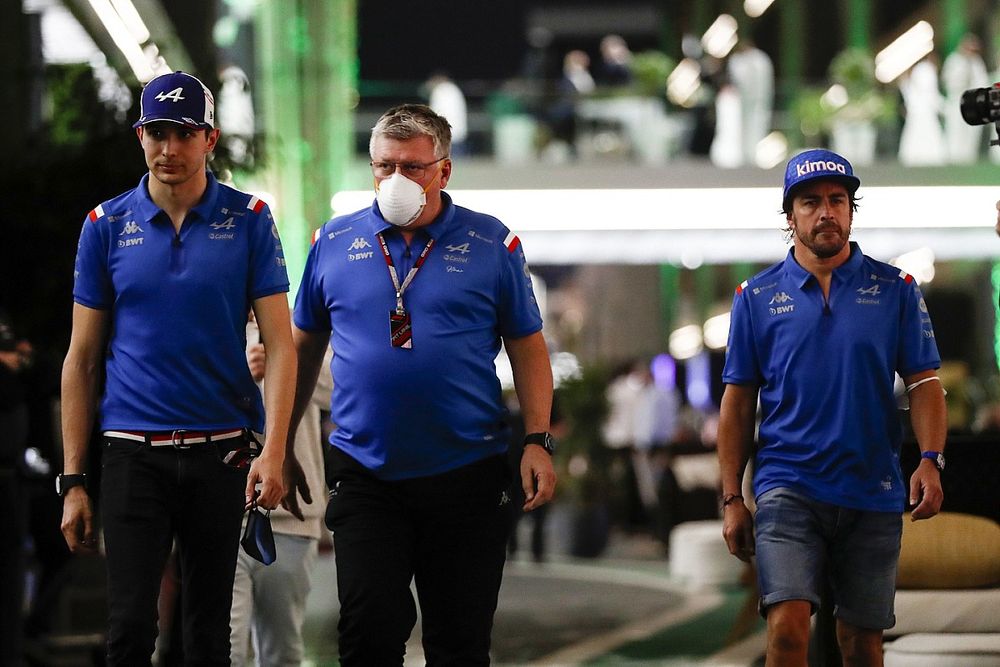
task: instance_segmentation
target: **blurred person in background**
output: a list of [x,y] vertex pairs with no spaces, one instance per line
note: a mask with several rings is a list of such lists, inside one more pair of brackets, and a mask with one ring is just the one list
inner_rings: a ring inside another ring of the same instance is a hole
[[448,121],[452,129],[452,146],[451,155],[456,156],[466,156],[468,152],[468,115],[466,99],[459,86],[444,73],[437,73],[430,78],[426,84],[428,91],[428,106]]
[[[330,374],[320,374],[312,397],[294,434],[296,460],[300,466],[306,485],[290,489],[285,504],[269,514],[275,544],[276,560],[267,566],[241,550],[238,556],[234,588],[231,627],[232,663],[233,667],[300,665],[304,658],[302,627],[322,530],[322,518],[325,510],[326,488],[324,477],[324,446],[321,431],[321,412],[329,405],[332,386]],[[266,382],[266,350],[251,312],[247,328],[247,362],[254,379],[261,388]],[[251,639],[255,661],[250,658]],[[326,364],[332,359],[327,349]]]
[[[272,510],[284,496],[285,445],[295,372],[286,293],[289,287],[278,232],[266,203],[222,184],[207,169],[207,160],[218,141],[212,94],[199,79],[180,71],[153,78],[141,92],[141,116],[134,126],[149,169],[136,188],[97,206],[84,221],[76,257],[72,332],[62,374],[62,426],[65,452],[63,473],[57,477],[57,491],[63,498],[62,533],[74,553],[95,552],[98,541],[84,463],[95,419],[102,433],[101,513],[108,578],[107,665],[150,665],[157,631],[157,604],[162,572],[176,537],[181,571],[185,658],[191,664],[228,665],[233,582],[243,511],[253,503]],[[254,432],[264,431],[264,406],[245,359],[245,324],[251,307],[268,343],[271,381],[266,391],[268,411],[263,451]]]
[[[899,87],[903,98],[905,114],[900,139],[898,155],[900,162],[906,166],[929,166],[946,164],[948,149],[945,140],[941,117],[945,110],[945,101],[939,89],[937,64],[930,58],[925,58],[912,67],[910,71],[900,79]],[[956,113],[953,109],[949,109],[949,113]]]
[[424,650],[428,664],[488,665],[493,621],[505,558],[512,506],[506,455],[509,431],[494,363],[502,344],[507,351],[527,435],[518,480],[525,494],[524,511],[534,510],[550,501],[556,484],[549,427],[553,382],[540,314],[519,239],[497,219],[455,205],[444,191],[452,173],[449,123],[427,106],[408,104],[387,110],[372,129],[370,151],[376,194],[373,206],[329,221],[316,231],[295,305],[293,333],[300,361],[293,422],[299,418],[310,398],[324,351],[332,339],[334,388],[332,401],[331,496],[325,523],[333,531],[340,605],[339,638],[341,665],[402,665],[405,645],[418,617],[410,586],[414,581],[421,611]]
[[21,375],[29,362],[24,345],[18,340],[11,320],[5,311],[0,308],[0,502],[5,509],[4,529],[0,531],[0,623],[0,665],[21,665],[23,625],[22,607],[25,589],[25,562],[24,545],[27,516],[20,475],[28,434],[28,411]]
[[[782,206],[793,245],[785,260],[740,284],[734,297],[717,442],[723,495],[724,537],[730,552],[746,562],[756,553],[761,609],[768,627],[767,664],[806,665],[811,614],[817,610],[826,576],[831,581],[838,638],[845,665],[882,665],[882,631],[894,625],[895,582],[904,507],[911,504],[913,521],[937,514],[943,499],[941,480],[947,419],[943,390],[936,374],[940,361],[927,308],[915,281],[900,269],[864,256],[857,244],[849,241],[860,182],[845,157],[817,148],[792,157],[786,168]],[[902,431],[893,390],[894,371],[902,376],[910,402],[912,424],[923,458],[908,482],[903,480],[898,457]],[[757,509],[752,517],[741,494],[743,472],[752,451],[759,396],[761,414],[753,480]]]
[[771,129],[774,98],[774,71],[773,64],[769,56],[755,45],[752,39],[744,37],[740,39],[734,52],[728,57],[727,64],[728,79],[738,90],[740,102],[740,136],[743,164],[757,165],[756,155],[758,143],[767,136]]
[[625,40],[620,35],[610,34],[602,38],[600,44],[600,51],[601,59],[595,69],[594,76],[595,82],[598,86],[607,87],[622,87],[627,86],[632,82],[633,76],[631,68],[632,54]]
[[944,61],[941,76],[946,96],[946,111],[944,115],[946,143],[950,164],[972,164],[976,162],[984,144],[984,127],[968,125],[957,111],[960,107],[962,94],[969,89],[989,87],[991,81],[981,54],[981,41],[975,35],[967,34],[962,39],[955,51],[948,55]]

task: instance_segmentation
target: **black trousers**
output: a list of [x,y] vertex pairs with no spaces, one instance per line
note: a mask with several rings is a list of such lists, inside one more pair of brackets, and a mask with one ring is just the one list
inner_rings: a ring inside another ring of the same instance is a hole
[[109,597],[109,618],[107,664],[131,667],[150,664],[157,632],[157,603],[164,566],[176,537],[182,578],[183,630],[185,665],[230,665],[230,613],[247,473],[223,463],[215,444],[197,444],[181,451],[172,447],[152,447],[128,440],[105,440],[102,465],[101,506],[107,561]]
[[406,642],[416,622],[416,609],[409,585],[415,581],[422,617],[424,651],[428,667],[459,665],[466,667],[489,664],[490,637],[502,575],[512,508],[509,471],[504,456],[493,457],[445,474],[395,482],[380,481],[345,454],[333,448],[333,491],[327,513],[327,526],[333,531],[340,605],[339,636],[340,662],[344,667],[402,665]]

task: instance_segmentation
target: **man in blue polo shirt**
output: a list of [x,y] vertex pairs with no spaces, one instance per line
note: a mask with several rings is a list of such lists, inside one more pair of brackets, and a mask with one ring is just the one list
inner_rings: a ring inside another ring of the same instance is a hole
[[[165,563],[176,537],[182,579],[184,652],[187,664],[229,665],[229,619],[242,512],[254,497],[263,508],[273,508],[282,500],[285,441],[291,405],[287,390],[294,382],[295,365],[286,295],[289,284],[276,227],[267,206],[259,199],[221,184],[206,169],[207,157],[218,141],[212,94],[197,78],[180,71],[153,78],[142,91],[140,120],[134,125],[149,169],[136,188],[97,206],[84,220],[75,267],[73,330],[62,376],[63,471],[56,488],[64,498],[62,530],[72,552],[94,551],[97,541],[84,465],[91,430],[98,412],[103,447],[101,497],[102,522],[108,574],[109,616],[107,659],[108,665],[150,665],[157,629],[157,598]],[[264,431],[263,404],[245,359],[245,323],[251,307],[267,342],[271,382],[265,396],[269,411],[263,450],[249,465],[248,457],[257,452],[255,432]]]
[[369,147],[377,197],[372,207],[331,220],[316,231],[296,303],[293,334],[299,356],[299,378],[292,419],[294,424],[312,392],[325,347],[332,341],[334,390],[331,402],[333,482],[326,523],[334,534],[340,604],[339,645],[341,665],[402,665],[405,643],[417,618],[409,583],[414,579],[422,613],[423,644],[428,664],[488,665],[490,636],[505,557],[511,496],[505,454],[509,435],[494,362],[503,341],[509,356],[527,433],[520,471],[528,511],[549,501],[556,485],[548,433],[553,381],[539,312],[518,238],[496,219],[455,205],[443,191],[452,173],[448,122],[424,105],[404,105],[387,111],[374,126]]
[[[849,241],[860,181],[845,158],[827,150],[807,150],[787,164],[782,206],[793,245],[786,258],[738,286],[733,304],[718,439],[724,507],[724,536],[730,552],[747,562],[756,551],[762,610],[768,622],[768,665],[805,665],[811,613],[817,609],[825,576],[832,582],[838,638],[846,664],[882,665],[882,631],[894,625],[893,606],[902,512],[909,501],[914,521],[936,515],[943,499],[940,479],[946,432],[946,411],[942,388],[935,373],[940,361],[926,305],[911,275],[863,255],[857,244]],[[911,409],[911,423],[924,458],[908,483],[903,480],[898,459],[902,431],[893,390],[895,372],[904,379]],[[753,487],[758,511],[752,517],[741,496],[742,476],[751,452],[759,396],[760,407],[759,444],[755,453]]]

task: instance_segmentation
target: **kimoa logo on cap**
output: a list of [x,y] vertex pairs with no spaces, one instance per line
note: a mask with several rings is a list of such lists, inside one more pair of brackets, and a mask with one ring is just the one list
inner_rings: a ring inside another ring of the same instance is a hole
[[846,169],[844,165],[830,160],[818,160],[805,162],[796,166],[796,175],[800,177],[809,174],[819,171],[835,171],[846,176]]

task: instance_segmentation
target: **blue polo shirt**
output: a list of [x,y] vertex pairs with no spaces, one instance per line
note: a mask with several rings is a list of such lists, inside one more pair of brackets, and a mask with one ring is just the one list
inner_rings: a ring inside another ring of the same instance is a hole
[[189,214],[177,235],[168,216],[149,198],[147,173],[136,188],[101,204],[87,216],[81,233],[75,268],[74,301],[90,308],[110,311],[110,339],[106,357],[106,383],[100,410],[101,430],[212,430],[241,427],[263,430],[264,415],[260,394],[250,374],[245,357],[245,325],[253,299],[288,291],[289,284],[278,233],[268,207],[255,197],[218,183],[210,172],[203,200]]
[[851,243],[851,257],[833,272],[828,303],[816,279],[795,261],[792,249],[784,260],[743,283],[734,296],[727,354],[723,375],[724,383],[760,386],[761,419],[753,485],[757,496],[775,487],[792,487],[820,501],[856,509],[876,511],[902,511],[907,494],[898,459],[902,431],[893,392],[894,371],[903,376],[941,366],[932,326],[921,292],[910,276],[894,267],[863,255],[857,244]]
[[[542,322],[518,239],[497,219],[454,205],[448,195],[442,192],[443,210],[434,223],[417,231],[408,250],[399,231],[382,218],[377,205],[327,222],[316,232],[296,301],[294,320],[297,327],[310,332],[332,332],[334,388],[331,403],[331,419],[337,426],[329,441],[383,479],[396,480],[439,474],[506,451],[508,434],[494,362],[504,337],[519,338],[541,331]],[[382,232],[401,282],[431,237],[436,242],[402,299],[412,319],[412,350],[391,346],[389,313],[396,308],[395,292],[376,233]]]

